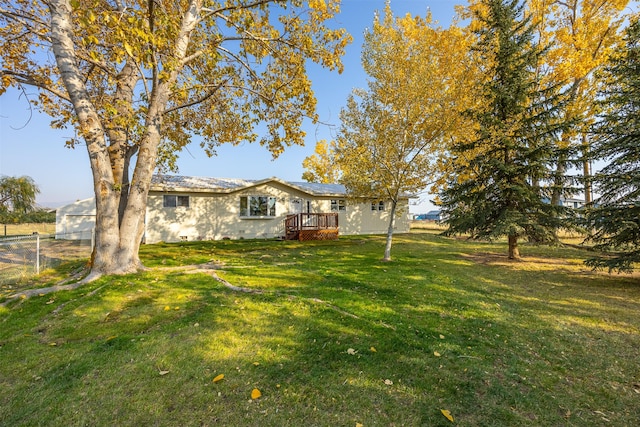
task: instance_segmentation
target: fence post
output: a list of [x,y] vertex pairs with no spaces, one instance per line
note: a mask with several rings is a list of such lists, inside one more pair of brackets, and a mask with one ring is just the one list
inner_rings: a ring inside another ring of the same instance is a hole
[[39,274],[40,266],[40,236],[38,233],[36,236],[36,274]]

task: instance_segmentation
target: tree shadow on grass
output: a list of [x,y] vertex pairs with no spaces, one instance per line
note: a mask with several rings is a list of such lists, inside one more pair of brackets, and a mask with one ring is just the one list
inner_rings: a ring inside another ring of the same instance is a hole
[[[523,271],[510,267],[469,263],[451,246],[417,258],[413,247],[411,259],[382,266],[372,261],[377,254],[343,246],[329,254],[326,247],[294,247],[288,258],[305,256],[307,261],[280,269],[241,269],[228,276],[246,282],[241,285],[268,284],[263,295],[229,291],[206,274],[150,273],[128,277],[100,279],[113,282],[91,298],[81,299],[82,289],[55,316],[50,313],[39,320],[46,328],[37,345],[32,338],[19,337],[2,347],[4,353],[30,341],[33,354],[15,354],[16,360],[30,357],[32,380],[25,371],[0,370],[12,385],[10,394],[1,393],[1,418],[15,424],[40,424],[46,415],[52,425],[318,425],[451,425],[439,410],[450,409],[457,422],[469,425],[597,425],[603,422],[594,408],[621,425],[633,423],[634,384],[637,380],[638,320],[620,311],[636,308],[640,298],[638,288],[583,282],[582,276],[548,271]],[[261,389],[262,397],[254,401],[250,396],[252,388]],[[318,265],[329,256],[338,261]],[[224,380],[214,383],[212,379],[224,373]],[[26,304],[45,304],[38,298]],[[259,258],[246,258],[247,266]]]

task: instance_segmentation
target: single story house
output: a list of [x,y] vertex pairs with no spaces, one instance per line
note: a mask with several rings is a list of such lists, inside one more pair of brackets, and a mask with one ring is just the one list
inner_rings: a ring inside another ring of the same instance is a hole
[[[292,223],[299,229],[322,227],[335,231],[335,235],[386,234],[390,216],[390,201],[382,199],[356,199],[347,197],[345,186],[337,184],[325,184],[285,181],[274,177],[260,180],[251,180],[164,175],[154,175],[147,202],[144,238],[146,243],[204,240],[272,238],[289,238]],[[398,207],[400,214],[396,217],[395,232],[410,232],[409,199],[408,195],[400,200]],[[70,207],[59,211],[58,217],[74,210]],[[70,219],[56,218],[61,223],[71,223]],[[293,239],[303,235],[295,234]]]

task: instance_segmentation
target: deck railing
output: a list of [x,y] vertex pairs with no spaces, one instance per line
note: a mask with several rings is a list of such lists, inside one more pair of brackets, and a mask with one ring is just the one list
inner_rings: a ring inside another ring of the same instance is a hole
[[338,237],[338,230],[339,226],[337,213],[301,213],[297,214],[287,215],[285,222],[286,240],[319,240],[334,239]]

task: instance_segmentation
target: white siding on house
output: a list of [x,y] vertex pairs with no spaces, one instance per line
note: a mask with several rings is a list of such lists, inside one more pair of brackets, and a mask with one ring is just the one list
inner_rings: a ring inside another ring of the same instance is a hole
[[[385,210],[381,211],[371,211],[371,200],[360,202],[349,200],[347,202],[347,211],[339,214],[340,220],[340,233],[346,235],[377,234],[386,234],[388,229],[391,212],[391,201],[385,201]],[[400,233],[410,232],[410,222],[408,217],[409,207],[408,199],[403,199],[398,202],[394,231]],[[344,216],[345,221],[341,221]]]
[[[287,215],[293,213],[298,203],[291,203],[296,199],[301,200],[306,213],[308,205],[312,213],[331,213],[331,200],[338,197],[316,197],[276,182],[271,182],[227,194],[214,194],[187,192],[172,192],[171,194],[190,196],[189,207],[164,208],[162,203],[163,195],[168,193],[151,192],[148,199],[145,242],[152,243],[161,241],[170,242],[185,240],[199,240],[279,238],[285,236],[284,221]],[[386,234],[390,216],[390,202],[385,204],[385,211],[372,211],[370,200],[360,202],[352,199],[346,199],[346,211],[339,211],[339,234],[344,235],[375,234]],[[276,217],[240,217],[240,198],[244,196],[268,196],[276,198]],[[398,208],[402,212],[396,217],[395,232],[408,232],[410,224],[408,216],[408,199],[404,199],[399,202]]]
[[[150,193],[148,200],[145,242],[150,243],[161,241],[238,239],[275,238],[284,236],[284,220],[290,212],[292,199],[302,199],[305,204],[310,200],[311,212],[320,212],[318,201],[310,199],[309,195],[276,182],[259,185],[227,194],[193,193],[170,193],[190,196],[190,208],[162,208],[162,196],[167,193],[155,192]],[[244,196],[259,196],[276,197],[276,217],[254,217],[240,216],[240,199]]]
[[[385,210],[371,211],[371,200],[348,199],[342,186],[301,183],[289,183],[276,179],[257,181],[188,177],[170,177],[164,182],[154,178],[147,204],[144,239],[146,243],[204,240],[272,238],[279,238],[285,236],[284,221],[288,214],[303,212],[320,213],[331,213],[331,200],[341,199],[346,201],[346,209],[338,211],[340,235],[387,234],[391,204],[385,200]],[[92,230],[95,223],[95,210],[94,199],[87,199],[58,209],[56,229],[57,234]],[[276,198],[275,216],[259,217],[240,216],[240,197],[265,196]],[[399,202],[395,228],[396,233],[409,232],[409,204],[406,198]],[[163,207],[164,195],[189,196],[189,206]]]

